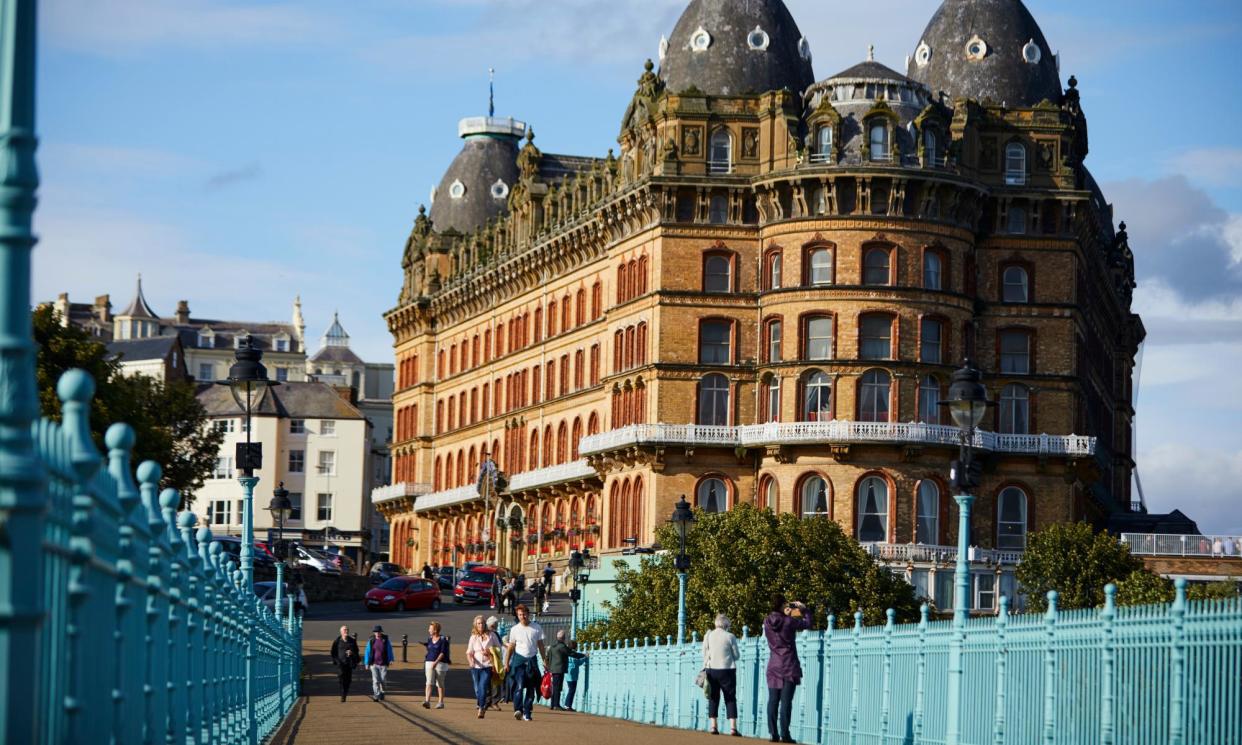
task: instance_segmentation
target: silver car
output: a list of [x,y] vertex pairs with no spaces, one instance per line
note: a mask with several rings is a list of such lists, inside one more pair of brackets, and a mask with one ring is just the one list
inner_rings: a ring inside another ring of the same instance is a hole
[[[276,582],[272,581],[254,582],[254,590],[257,597],[274,613],[276,598]],[[308,611],[308,603],[304,590],[299,586],[296,590],[295,602],[295,609],[304,613]],[[282,595],[282,603],[287,604],[291,588],[286,582]]]

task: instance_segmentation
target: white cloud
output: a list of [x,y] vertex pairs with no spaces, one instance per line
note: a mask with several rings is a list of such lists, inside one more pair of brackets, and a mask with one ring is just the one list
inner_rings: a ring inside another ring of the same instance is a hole
[[1242,534],[1242,451],[1230,451],[1179,443],[1165,443],[1140,452],[1138,460],[1140,476],[1148,502],[1149,511],[1157,513],[1180,509],[1197,522],[1199,529],[1206,534]]
[[1172,156],[1166,165],[1172,172],[1180,174],[1197,183],[1217,187],[1235,187],[1242,186],[1242,148],[1228,147],[1191,149]]
[[109,56],[126,56],[153,48],[185,47],[206,48],[242,45],[259,45],[267,47],[280,44],[305,43],[324,38],[335,26],[332,20],[309,11],[303,3],[281,2],[257,4],[223,0],[45,0],[41,5],[44,26],[51,44],[79,52]]

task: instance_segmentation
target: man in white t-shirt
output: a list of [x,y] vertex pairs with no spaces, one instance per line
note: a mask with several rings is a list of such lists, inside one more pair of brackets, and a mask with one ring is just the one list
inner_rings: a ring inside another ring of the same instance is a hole
[[515,719],[530,721],[535,696],[541,681],[540,669],[536,655],[542,658],[546,667],[547,662],[543,631],[539,625],[530,621],[530,613],[525,605],[520,604],[515,608],[519,623],[510,629],[506,649],[507,656],[505,668],[510,680]]

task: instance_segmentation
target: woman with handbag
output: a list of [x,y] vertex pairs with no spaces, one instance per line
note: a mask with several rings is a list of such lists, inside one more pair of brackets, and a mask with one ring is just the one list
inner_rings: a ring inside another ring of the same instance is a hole
[[425,664],[424,662],[426,681],[423,708],[431,708],[430,699],[433,685],[438,689],[438,699],[435,709],[444,709],[444,688],[448,667],[451,662],[449,655],[449,640],[441,635],[441,626],[440,622],[432,621],[429,627],[429,639],[421,643],[426,647]]
[[470,670],[477,706],[477,717],[483,719],[488,703],[488,694],[491,683],[492,676],[495,671],[492,649],[498,649],[500,645],[498,638],[486,625],[482,614],[474,617],[467,650]]
[[702,648],[703,658],[703,668],[706,674],[708,705],[708,714],[711,734],[719,734],[717,718],[722,693],[732,736],[742,736],[737,727],[736,676],[736,662],[740,655],[737,638],[729,631],[731,621],[723,614],[718,614],[715,619],[714,626],[704,637]]

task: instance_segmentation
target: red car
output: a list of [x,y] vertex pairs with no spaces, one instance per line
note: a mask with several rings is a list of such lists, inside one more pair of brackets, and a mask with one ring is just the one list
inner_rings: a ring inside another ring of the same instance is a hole
[[434,610],[440,608],[440,590],[433,582],[418,577],[408,576],[393,577],[367,592],[364,599],[364,605],[368,611],[394,610],[399,611],[430,608]]
[[507,572],[494,565],[480,565],[473,567],[461,574],[454,590],[454,602],[458,604],[466,602],[472,603],[479,602],[491,602],[494,579],[499,571],[502,585],[506,579]]

